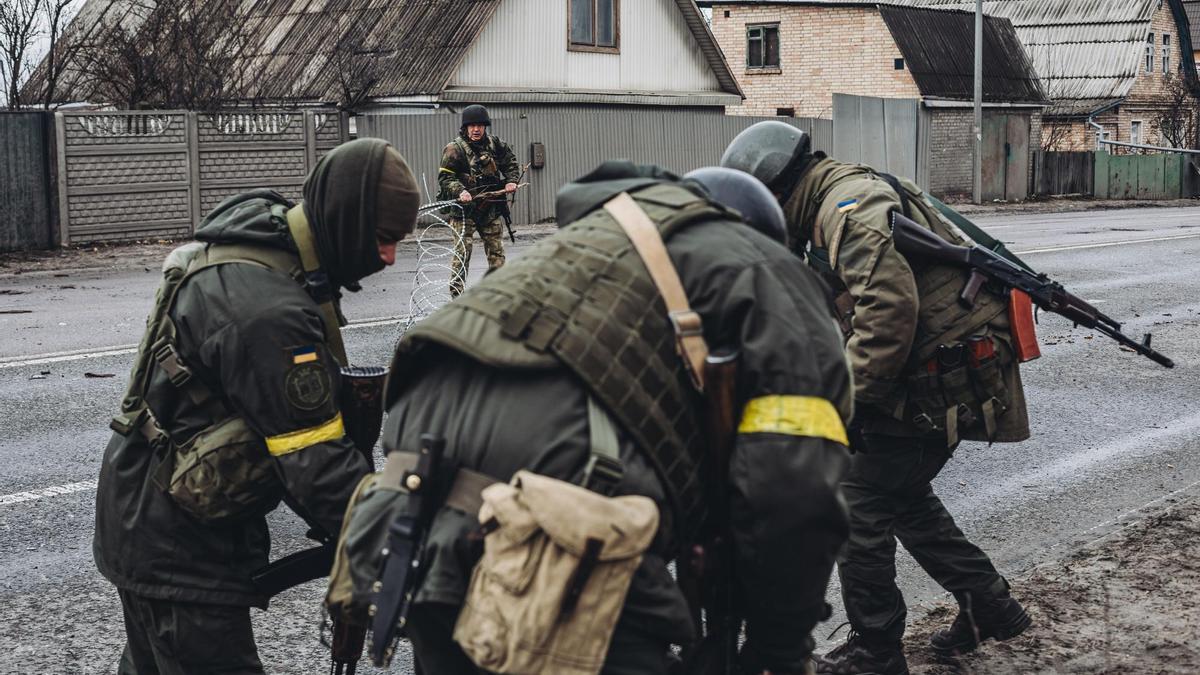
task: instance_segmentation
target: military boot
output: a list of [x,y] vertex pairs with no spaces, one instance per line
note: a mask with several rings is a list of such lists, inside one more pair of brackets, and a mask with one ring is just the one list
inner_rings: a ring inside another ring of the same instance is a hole
[[822,656],[813,657],[816,675],[908,675],[909,671],[900,641],[874,640],[852,630],[845,643]]
[[1031,619],[1019,602],[1006,591],[1002,595],[992,596],[975,593],[955,593],[960,608],[957,616],[949,628],[934,633],[930,639],[931,648],[938,656],[951,656],[968,653],[976,649],[981,642],[988,639],[1006,640],[1018,636],[1030,626]]

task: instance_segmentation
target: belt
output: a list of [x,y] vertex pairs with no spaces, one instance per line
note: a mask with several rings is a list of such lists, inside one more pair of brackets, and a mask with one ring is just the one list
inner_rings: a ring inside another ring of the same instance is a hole
[[[477,515],[483,503],[481,493],[485,488],[500,481],[485,474],[460,467],[457,472],[449,492],[443,504],[470,515]],[[420,484],[411,485],[405,484],[405,474],[416,468],[418,459],[418,453],[394,452],[389,455],[381,477],[380,485],[399,488],[404,490],[417,489]],[[416,475],[408,475],[407,481],[420,480]]]

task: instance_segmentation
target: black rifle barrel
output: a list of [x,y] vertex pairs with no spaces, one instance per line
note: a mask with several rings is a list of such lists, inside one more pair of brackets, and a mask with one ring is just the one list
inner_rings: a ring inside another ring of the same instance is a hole
[[1121,345],[1167,368],[1174,368],[1172,359],[1150,347],[1150,333],[1140,343],[1120,332],[1121,324],[1042,274],[1031,273],[992,251],[976,246],[960,246],[950,243],[928,229],[897,212],[892,213],[893,240],[897,250],[907,257],[967,268],[1008,289],[1016,289],[1026,293],[1037,306],[1046,311],[1058,314],[1084,327],[1096,330],[1116,341]]

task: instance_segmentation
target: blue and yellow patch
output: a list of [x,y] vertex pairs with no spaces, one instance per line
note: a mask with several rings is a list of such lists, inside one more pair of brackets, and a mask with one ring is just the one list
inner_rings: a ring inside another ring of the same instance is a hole
[[837,205],[838,212],[845,213],[850,212],[858,208],[859,203],[857,199],[850,199],[839,202]]
[[291,350],[292,354],[292,363],[297,365],[316,361],[319,359],[315,346],[306,346],[304,347],[298,347]]

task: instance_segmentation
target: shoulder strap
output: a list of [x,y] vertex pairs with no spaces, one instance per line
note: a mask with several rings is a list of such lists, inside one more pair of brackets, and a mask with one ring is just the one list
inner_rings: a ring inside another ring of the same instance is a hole
[[877,173],[876,175],[885,181],[897,193],[901,206],[902,213],[905,217],[912,218],[910,199],[906,191],[896,176],[888,173]]
[[701,316],[691,308],[677,271],[670,259],[660,233],[654,223],[629,194],[623,192],[606,203],[603,207],[617,222],[632,242],[636,251],[649,271],[652,279],[667,307],[669,319],[675,332],[677,351],[682,359],[694,385],[698,390],[703,391],[703,367],[708,354],[708,347],[703,335]]
[[583,487],[608,496],[612,496],[623,477],[624,470],[619,453],[619,441],[616,430],[616,424],[609,415],[592,396],[588,395],[588,415],[590,454],[583,478]]
[[319,305],[325,329],[326,344],[340,364],[344,366],[348,365],[346,353],[340,329],[339,317],[333,302],[333,295],[328,276],[321,268],[312,232],[301,205],[297,205],[287,212],[287,221],[290,233],[298,249],[307,285],[310,291],[316,290],[313,298]]

